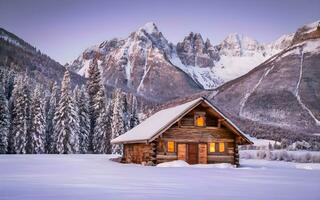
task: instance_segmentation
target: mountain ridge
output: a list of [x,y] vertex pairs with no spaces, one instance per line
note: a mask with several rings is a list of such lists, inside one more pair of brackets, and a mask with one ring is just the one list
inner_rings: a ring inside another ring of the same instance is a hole
[[[55,81],[59,83],[61,82],[64,72],[66,68],[56,61],[52,59],[48,56],[42,53],[37,49],[19,37],[12,33],[0,27],[0,66],[14,71],[18,73],[25,73],[38,82],[43,84],[49,87]],[[72,85],[80,84],[84,83],[84,78],[75,73],[71,72],[72,80]]]
[[[283,42],[282,45],[276,45],[271,43],[266,45],[258,43],[257,41],[246,36],[242,36],[239,34],[229,34],[219,45],[212,45],[209,39],[203,39],[200,33],[190,32],[183,40],[175,45],[167,40],[163,35],[154,22],[149,22],[130,34],[127,38],[122,39],[116,38],[108,40],[87,49],[74,61],[67,67],[71,70],[83,76],[86,76],[86,70],[94,55],[101,61],[100,65],[104,65],[103,60],[113,57],[114,62],[119,62],[128,60],[128,55],[124,56],[120,55],[116,56],[110,54],[120,54],[115,51],[126,51],[127,55],[131,51],[134,45],[129,47],[124,44],[136,39],[137,43],[146,43],[148,40],[159,52],[158,57],[162,56],[167,63],[173,67],[180,69],[192,79],[195,85],[199,85],[204,89],[213,89],[224,83],[242,75],[271,56],[282,50],[288,46],[288,42]],[[134,63],[130,64],[129,68],[123,67],[126,71],[126,80],[131,83],[131,66],[134,65],[133,68],[143,68],[144,64]],[[137,87],[126,87],[135,92],[140,93]],[[290,37],[282,36],[282,40],[289,41]],[[105,48],[108,43],[109,48]],[[115,81],[110,84],[116,84]],[[107,68],[102,66],[101,69]],[[231,40],[236,38],[239,40]]]

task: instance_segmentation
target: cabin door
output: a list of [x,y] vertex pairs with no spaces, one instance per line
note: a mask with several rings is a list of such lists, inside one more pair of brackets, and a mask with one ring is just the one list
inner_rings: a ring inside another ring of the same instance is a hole
[[188,144],[188,157],[187,162],[190,164],[198,164],[198,144],[196,143],[192,143]]

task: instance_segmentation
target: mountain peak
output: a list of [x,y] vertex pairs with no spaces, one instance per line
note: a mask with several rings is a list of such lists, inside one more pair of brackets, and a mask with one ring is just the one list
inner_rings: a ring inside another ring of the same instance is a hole
[[139,31],[144,31],[149,34],[151,34],[159,32],[159,31],[155,23],[153,22],[148,22],[145,24],[140,28],[139,27]]
[[189,40],[191,39],[196,40],[194,39],[199,39],[203,40],[202,37],[203,36],[199,33],[196,33],[191,31],[188,35],[188,36],[185,37],[185,39],[189,39]]
[[251,56],[262,49],[263,48],[261,44],[257,41],[249,37],[237,33],[234,33],[230,34],[222,41],[221,46],[221,51],[223,55],[242,56],[246,55],[247,56]]

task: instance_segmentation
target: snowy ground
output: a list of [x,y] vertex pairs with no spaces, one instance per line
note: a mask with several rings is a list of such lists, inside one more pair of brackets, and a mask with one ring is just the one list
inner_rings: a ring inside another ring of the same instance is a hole
[[234,200],[249,199],[257,200],[284,199],[292,200],[297,199],[320,200],[319,190],[320,186],[320,164],[312,164],[290,163],[278,161],[252,160],[241,160],[242,168],[232,168],[220,166],[216,167],[212,166],[207,168],[191,167],[146,167],[138,165],[116,163],[108,160],[110,156],[102,155],[0,155],[0,200],[15,199],[31,200],[60,199],[88,199],[92,200],[99,199],[217,199],[221,200],[228,199]]

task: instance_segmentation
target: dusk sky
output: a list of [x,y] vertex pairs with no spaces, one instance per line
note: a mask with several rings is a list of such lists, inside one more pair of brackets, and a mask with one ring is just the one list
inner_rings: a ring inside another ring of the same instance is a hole
[[236,32],[253,38],[261,42],[271,42],[283,34],[294,32],[299,27],[304,24],[318,20],[320,16],[320,0],[277,0],[259,1],[255,0],[235,1],[220,0],[222,1],[193,0],[189,1],[167,0],[156,1],[134,0],[123,1],[119,0],[110,1],[88,0],[63,0],[59,1],[53,0],[0,0],[0,26],[22,38],[62,64],[74,60],[85,48],[116,37],[124,38],[147,22],[151,21],[155,22],[159,29],[169,41],[175,43],[182,40],[191,31],[201,33],[204,38],[209,38],[213,44],[217,44],[229,34]]

